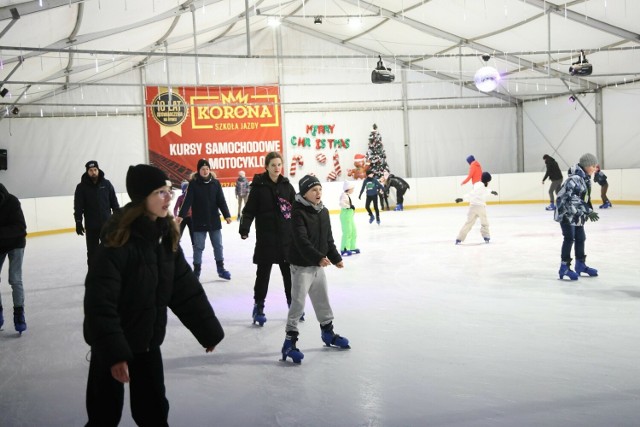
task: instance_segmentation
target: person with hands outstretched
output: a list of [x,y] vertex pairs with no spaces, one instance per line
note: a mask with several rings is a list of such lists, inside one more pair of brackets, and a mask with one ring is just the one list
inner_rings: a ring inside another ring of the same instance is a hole
[[456,245],[462,243],[478,218],[480,219],[481,227],[480,231],[485,243],[490,243],[490,235],[489,224],[486,212],[486,200],[489,194],[496,196],[499,194],[495,191],[489,191],[487,187],[492,178],[489,172],[482,172],[480,181],[473,184],[473,188],[471,192],[466,194],[463,198],[456,198],[454,202],[460,203],[465,200],[469,200],[469,208],[467,220],[459,232],[455,242]]
[[[589,276],[598,276],[598,270],[587,266],[586,262],[585,245],[586,236],[584,228],[586,221],[599,221],[599,214],[593,210],[591,202],[591,176],[596,171],[597,159],[592,153],[585,153],[580,157],[579,162],[571,167],[568,172],[568,177],[562,185],[556,197],[556,210],[554,216],[555,221],[559,222],[562,230],[563,240],[561,251],[561,262],[558,274],[560,279],[567,277],[571,280],[578,280],[581,273],[585,273]],[[576,270],[571,270],[571,251],[575,244]]]
[[327,283],[324,268],[333,265],[340,269],[345,266],[333,238],[329,213],[322,203],[322,185],[315,176],[306,175],[299,182],[300,191],[295,197],[292,214],[292,244],[289,251],[292,279],[292,299],[285,330],[286,335],[282,350],[282,361],[291,358],[294,363],[301,363],[304,355],[296,346],[299,334],[298,325],[299,320],[304,311],[306,296],[310,298],[321,329],[321,338],[326,346],[344,349],[350,348],[348,339],[337,334],[333,330],[334,315],[329,300]]
[[189,267],[179,244],[179,228],[168,212],[173,194],[170,182],[164,172],[152,166],[141,164],[129,168],[126,179],[126,186],[131,202],[110,218],[104,229],[104,237],[91,264],[85,282],[84,309],[84,339],[92,348],[86,392],[87,426],[117,426],[122,416],[125,383],[129,384],[132,416],[137,425],[154,426],[168,426],[169,405],[166,395],[161,348],[166,332],[168,307],[190,331],[208,354],[224,339],[224,332],[200,283]]

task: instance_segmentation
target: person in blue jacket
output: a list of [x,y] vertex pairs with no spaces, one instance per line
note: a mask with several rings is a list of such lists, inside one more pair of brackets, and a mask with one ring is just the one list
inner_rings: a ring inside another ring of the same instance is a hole
[[596,171],[594,175],[594,181],[601,186],[601,197],[603,204],[598,207],[601,209],[606,209],[612,207],[612,205],[608,197],[607,198],[607,193],[609,185],[607,179],[607,177],[601,169],[599,165],[596,165]]
[[[371,224],[375,219],[378,225],[380,225],[380,217],[378,205],[378,193],[385,190],[383,186],[374,176],[373,171],[369,170],[367,173],[367,177],[363,182],[359,195],[359,199],[361,199],[362,193],[366,191],[366,198],[365,207],[369,215],[369,223]],[[372,212],[370,206],[372,202],[373,204],[375,212],[375,218]]]

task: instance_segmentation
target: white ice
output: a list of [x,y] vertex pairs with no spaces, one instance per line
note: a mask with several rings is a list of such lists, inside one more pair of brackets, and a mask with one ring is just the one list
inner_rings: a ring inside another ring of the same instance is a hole
[[[266,307],[267,323],[262,327],[251,325],[252,295],[255,267],[252,263],[253,240],[241,241],[235,223],[223,227],[225,258],[233,280],[218,280],[209,242],[204,256],[203,283],[227,336],[212,355],[207,353],[172,314],[163,350],[171,425],[240,427],[411,426],[517,427],[526,426],[639,426],[640,418],[640,207],[619,205],[602,212],[600,222],[586,224],[588,264],[599,270],[599,277],[582,277],[576,282],[557,280],[562,238],[559,226],[541,205],[490,205],[491,244],[483,243],[477,223],[462,246],[453,242],[466,217],[467,206],[382,212],[382,225],[369,225],[365,212],[356,212],[359,254],[345,258],[345,269],[327,268],[336,332],[350,339],[353,349],[344,351],[322,347],[319,327],[309,302],[298,345],[305,355],[302,365],[279,361],[287,311],[279,269],[274,268]],[[72,233],[28,238],[24,266],[28,330],[19,338],[13,327],[6,263],[0,286],[5,309],[5,328],[0,334],[0,426],[82,426],[86,421],[84,398],[89,349],[82,337],[84,275],[86,271],[84,239]],[[127,397],[121,426],[133,426]],[[338,215],[332,215],[334,238],[339,242],[341,234]],[[185,234],[183,245],[190,260],[189,240]]]

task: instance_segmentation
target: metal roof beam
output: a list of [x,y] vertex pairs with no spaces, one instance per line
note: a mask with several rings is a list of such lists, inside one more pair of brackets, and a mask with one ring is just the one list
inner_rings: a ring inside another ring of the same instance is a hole
[[526,0],[527,4],[538,8],[561,16],[583,25],[617,36],[629,41],[640,43],[640,34],[632,32],[616,26],[594,19],[590,17],[571,10],[562,5],[556,5],[544,0]]

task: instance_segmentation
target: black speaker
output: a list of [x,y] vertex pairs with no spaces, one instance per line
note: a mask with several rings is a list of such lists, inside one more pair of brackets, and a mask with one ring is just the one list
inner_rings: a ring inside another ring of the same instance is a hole
[[7,170],[8,160],[7,154],[7,150],[5,149],[0,149],[0,170]]

